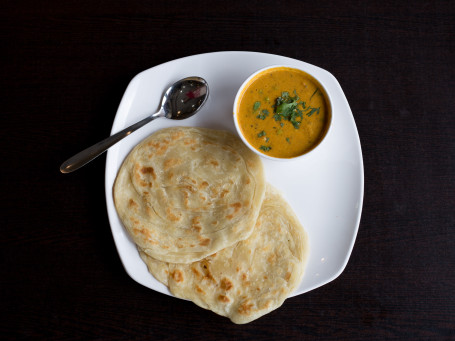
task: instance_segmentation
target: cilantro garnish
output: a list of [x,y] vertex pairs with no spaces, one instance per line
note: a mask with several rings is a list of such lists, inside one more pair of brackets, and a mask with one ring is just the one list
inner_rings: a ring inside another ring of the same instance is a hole
[[308,108],[311,110],[305,114],[309,117],[311,117],[311,115],[315,113],[318,114],[319,114],[320,107],[316,108],[310,108],[312,107]]
[[261,131],[261,132],[257,134],[257,137],[261,137],[266,135],[265,131]]
[[312,95],[311,95],[310,100],[311,102],[312,97],[317,93],[319,89],[317,87],[316,89]]
[[259,149],[263,150],[264,151],[270,151],[271,149],[271,147],[269,146],[265,146],[261,145]]
[[276,121],[286,120],[291,122],[295,129],[299,129],[304,113],[309,117],[315,113],[319,113],[320,108],[313,108],[310,106],[306,107],[306,103],[302,101],[299,101],[299,97],[294,89],[294,96],[290,96],[289,92],[285,91],[282,92],[281,96],[276,99],[274,107],[274,114],[273,116]]
[[257,115],[256,117],[263,120],[269,115],[269,111],[265,109],[263,110],[262,110],[261,114]]

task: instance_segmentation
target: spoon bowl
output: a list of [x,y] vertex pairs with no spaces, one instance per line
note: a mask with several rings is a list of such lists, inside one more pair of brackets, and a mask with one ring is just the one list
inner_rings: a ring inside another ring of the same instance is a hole
[[168,88],[164,94],[162,99],[160,108],[157,112],[113,135],[78,153],[63,163],[60,168],[61,173],[70,173],[80,168],[94,159],[122,139],[156,118],[163,117],[168,119],[181,120],[191,117],[198,112],[205,103],[209,94],[209,88],[207,83],[202,77],[188,77],[178,81]]

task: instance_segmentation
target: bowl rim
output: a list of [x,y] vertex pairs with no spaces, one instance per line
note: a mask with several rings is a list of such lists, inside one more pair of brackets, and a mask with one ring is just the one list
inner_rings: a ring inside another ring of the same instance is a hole
[[[281,161],[291,161],[304,158],[307,158],[315,154],[315,152],[327,138],[332,129],[333,119],[333,113],[332,98],[330,93],[321,81],[310,71],[304,68],[285,64],[276,64],[261,68],[250,75],[240,86],[236,94],[233,105],[233,118],[236,131],[241,139],[248,148],[260,156],[270,160]],[[302,154],[288,158],[273,157],[265,154],[253,147],[243,135],[237,119],[238,114],[237,109],[243,91],[248,84],[256,77],[260,74],[266,71],[275,68],[285,68],[294,69],[305,73],[312,77],[322,88],[330,111],[330,119],[325,134],[319,142],[310,150]]]

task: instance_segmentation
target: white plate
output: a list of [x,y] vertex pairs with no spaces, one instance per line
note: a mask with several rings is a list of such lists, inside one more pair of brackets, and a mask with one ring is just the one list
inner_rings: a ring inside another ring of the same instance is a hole
[[149,288],[165,294],[171,295],[167,288],[156,280],[148,271],[117,215],[113,201],[112,189],[115,178],[122,161],[136,144],[155,131],[170,126],[197,126],[235,131],[232,109],[236,92],[247,77],[257,70],[270,65],[284,64],[301,68],[311,73],[322,83],[332,98],[333,114],[332,129],[326,140],[311,157],[287,162],[274,161],[263,158],[267,181],[282,191],[308,233],[310,242],[310,254],[303,280],[292,296],[298,295],[328,283],[340,275],[347,263],[354,244],[360,220],[363,198],[364,180],[361,148],[357,130],[349,105],[337,80],[328,72],[315,66],[293,59],[276,55],[248,52],[218,52],[187,57],[159,65],[140,73],[130,82],[120,104],[112,128],[113,134],[153,113],[157,110],[164,90],[177,80],[190,76],[199,76],[205,78],[211,88],[208,101],[198,114],[186,120],[178,121],[159,119],[147,125],[124,139],[109,150],[107,155],[105,185],[108,215],[115,243],[125,270],[135,281]]

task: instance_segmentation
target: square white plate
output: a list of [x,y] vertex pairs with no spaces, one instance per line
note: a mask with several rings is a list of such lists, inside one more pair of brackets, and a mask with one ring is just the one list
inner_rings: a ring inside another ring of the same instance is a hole
[[177,80],[191,76],[201,76],[209,83],[210,95],[202,110],[191,118],[181,121],[162,119],[155,120],[124,139],[107,152],[105,184],[107,209],[114,240],[125,270],[137,282],[149,288],[165,294],[171,295],[167,288],[150,274],[118,217],[113,201],[112,190],[116,175],[124,159],[135,145],[155,131],[169,126],[197,126],[228,130],[236,133],[233,118],[233,104],[236,93],[241,85],[253,72],[270,65],[286,65],[298,67],[311,73],[321,82],[332,99],[333,117],[331,131],[326,139],[310,157],[299,160],[279,162],[263,158],[267,181],[280,190],[293,208],[309,236],[310,254],[303,280],[292,296],[304,293],[332,281],[344,270],[352,250],[359,226],[363,200],[364,180],[362,155],[359,137],[350,107],[338,82],[329,72],[301,61],[281,56],[251,52],[218,52],[187,57],[165,63],[139,73],[129,84],[119,106],[113,125],[111,133],[115,133],[157,111],[164,91]]

